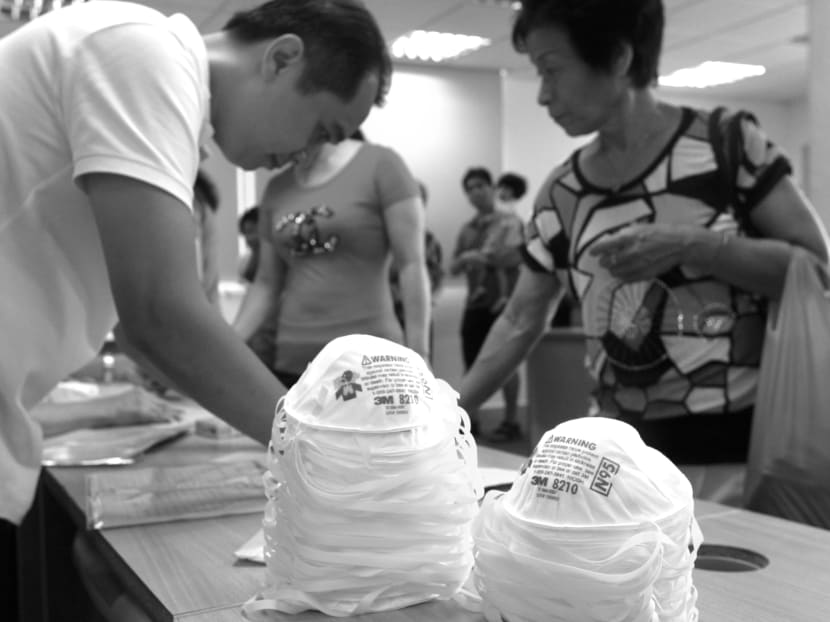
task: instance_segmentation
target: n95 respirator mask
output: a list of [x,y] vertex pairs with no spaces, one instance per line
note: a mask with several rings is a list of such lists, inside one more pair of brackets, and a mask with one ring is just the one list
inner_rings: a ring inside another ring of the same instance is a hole
[[488,619],[522,622],[543,619],[553,622],[598,622],[612,619],[633,622],[695,622],[697,593],[692,583],[692,567],[702,537],[693,513],[692,486],[676,466],[661,453],[646,445],[633,427],[623,422],[599,416],[568,420],[545,433],[524,468],[507,493],[489,493],[475,522],[476,560],[474,579]]
[[278,405],[269,448],[269,470],[264,477],[268,499],[263,524],[269,587],[249,607],[274,609],[291,614],[313,608],[329,615],[344,616],[394,609],[429,600],[451,598],[466,581],[473,563],[471,528],[483,490],[478,476],[476,448],[469,431],[469,418],[457,404],[457,394],[448,384],[434,376],[419,354],[399,344],[366,335],[351,335],[333,340],[318,355]]

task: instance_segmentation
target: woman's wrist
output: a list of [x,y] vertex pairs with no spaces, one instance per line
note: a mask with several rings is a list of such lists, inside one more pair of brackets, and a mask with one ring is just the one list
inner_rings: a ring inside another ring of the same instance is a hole
[[684,246],[684,265],[700,273],[709,275],[716,272],[720,263],[724,258],[724,253],[731,235],[728,231],[713,231],[709,229],[698,229],[697,231],[693,231],[687,236]]

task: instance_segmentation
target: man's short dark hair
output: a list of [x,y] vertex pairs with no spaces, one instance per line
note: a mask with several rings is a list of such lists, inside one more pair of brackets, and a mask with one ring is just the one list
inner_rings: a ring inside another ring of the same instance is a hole
[[468,182],[472,179],[478,179],[482,180],[489,185],[493,184],[492,176],[488,169],[481,167],[472,167],[466,171],[462,179],[462,188],[466,191]]
[[503,186],[509,189],[515,199],[521,199],[525,194],[527,190],[527,183],[524,177],[514,173],[504,173],[497,180],[497,186]]
[[392,66],[385,40],[374,17],[361,3],[355,0],[271,0],[253,9],[236,13],[223,28],[238,41],[245,43],[274,38],[287,34],[295,34],[303,40],[307,65],[298,85],[300,91],[307,94],[323,91],[331,92],[346,102],[353,99],[363,79],[374,72],[378,77],[379,83],[375,104],[382,105],[389,88]]
[[547,26],[557,26],[567,33],[574,48],[584,62],[596,70],[605,71],[610,70],[623,45],[630,44],[633,54],[629,75],[634,87],[645,88],[656,82],[664,28],[664,12],[662,0],[523,0],[521,9],[517,12],[512,32],[512,42],[517,51],[524,52],[528,34],[533,30]]

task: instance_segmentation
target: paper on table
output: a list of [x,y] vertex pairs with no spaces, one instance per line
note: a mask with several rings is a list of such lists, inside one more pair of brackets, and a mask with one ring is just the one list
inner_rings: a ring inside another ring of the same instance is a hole
[[176,422],[105,428],[81,429],[45,439],[43,443],[42,464],[46,466],[94,466],[130,464],[142,453],[160,443],[174,438],[191,430],[193,426],[192,421],[174,421]]
[[265,542],[263,529],[259,529],[251,538],[233,553],[238,559],[265,564],[264,551]]
[[126,383],[116,383],[102,384],[90,382],[69,380],[71,381],[61,381],[42,401],[55,404],[61,404],[92,400],[99,398],[108,397],[122,393],[125,393],[133,388],[133,385]]
[[[254,535],[233,553],[238,559],[265,564],[264,553],[264,534],[261,528]],[[478,470],[485,488],[508,485],[512,484],[518,474],[517,470],[493,467],[479,467]]]
[[86,516],[88,528],[100,528],[239,514],[263,512],[266,501],[261,477],[266,468],[263,460],[241,460],[236,462],[167,467],[157,467],[119,471],[102,471],[88,475],[86,479]]
[[478,470],[482,480],[484,488],[486,489],[508,485],[511,485],[519,474],[517,469],[509,469],[494,467],[479,467]]

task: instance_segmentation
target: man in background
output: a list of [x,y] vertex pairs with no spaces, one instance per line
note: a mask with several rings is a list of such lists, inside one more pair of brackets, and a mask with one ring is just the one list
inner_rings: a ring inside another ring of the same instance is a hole
[[[495,208],[495,190],[490,172],[481,166],[467,170],[462,179],[462,186],[470,203],[477,213],[459,232],[450,268],[451,275],[465,273],[468,289],[464,307],[461,330],[462,348],[465,368],[471,367],[492,326],[510,295],[510,289],[521,262],[519,248],[522,237],[522,224],[516,215]],[[491,435],[490,440],[498,442],[513,440],[520,436],[520,429],[517,421],[520,378],[515,372],[504,384],[502,390],[505,404],[504,419]],[[477,412],[469,412],[474,435],[479,434],[479,418]]]

